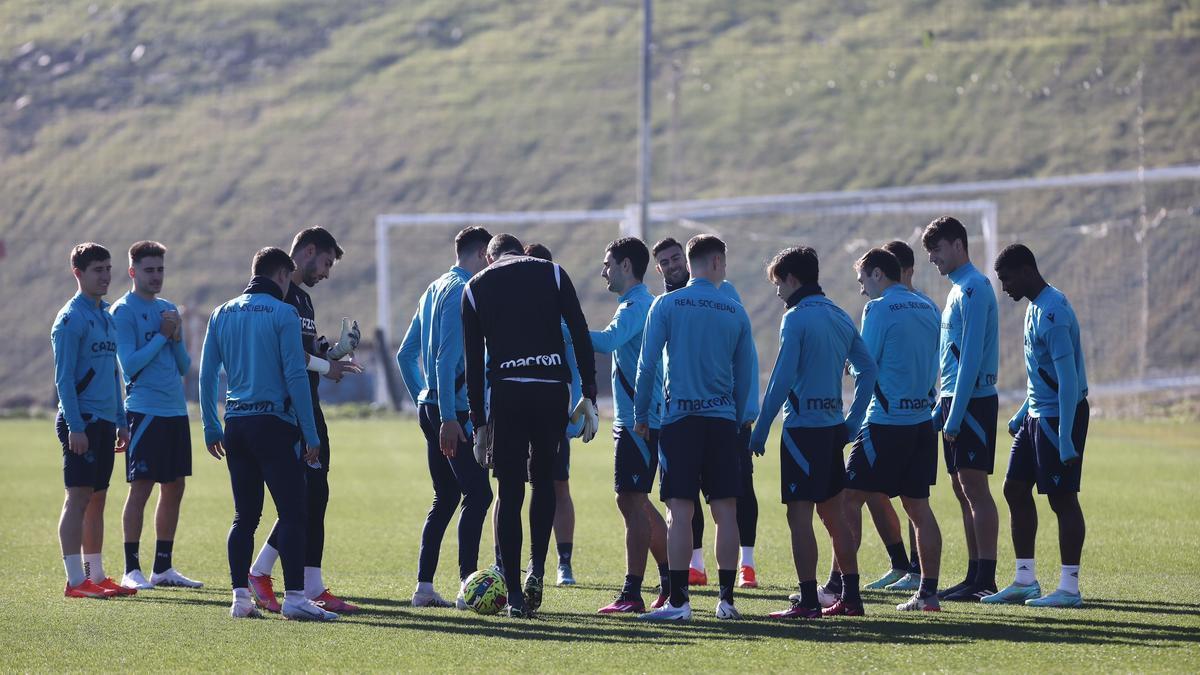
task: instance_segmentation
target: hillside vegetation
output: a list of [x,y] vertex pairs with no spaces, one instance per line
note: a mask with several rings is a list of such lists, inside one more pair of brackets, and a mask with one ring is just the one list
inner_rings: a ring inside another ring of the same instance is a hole
[[[0,4],[0,230],[6,256],[0,262],[9,319],[0,376],[2,403],[50,399],[48,331],[54,312],[73,292],[65,257],[71,243],[92,238],[110,245],[118,259],[137,238],[159,238],[171,248],[166,296],[206,314],[213,305],[241,290],[252,251],[266,244],[285,245],[298,227],[319,222],[337,232],[349,254],[315,296],[321,323],[350,314],[375,327],[373,221],[377,213],[622,207],[635,198],[637,74],[640,2],[550,2],[306,0],[143,2],[9,0]],[[689,198],[841,189],[1071,173],[1200,162],[1200,10],[1194,1],[828,0],[782,3],[765,0],[677,0],[657,3],[654,90],[655,199]],[[1141,205],[1172,212],[1157,247],[1176,256],[1157,290],[1195,289],[1196,206],[1200,190],[1194,184],[1076,194],[1037,192],[1003,199],[1003,221],[1023,231],[1138,218]],[[451,261],[447,229],[393,238],[393,335],[401,330],[421,289]],[[581,281],[590,320],[599,324],[611,314],[611,300],[595,276],[603,243],[617,235],[614,226],[517,232],[546,240]],[[741,257],[733,273],[755,314],[761,348],[771,355],[777,311],[760,271],[766,248]],[[1090,275],[1104,275],[1133,260],[1108,245]],[[1196,356],[1195,338],[1170,346],[1174,362]],[[838,300],[854,305],[852,280],[841,279]],[[1061,237],[1054,257],[1067,259],[1076,248]],[[1166,326],[1177,335],[1200,329],[1192,323]],[[723,233],[737,235],[737,223],[722,223]],[[920,224],[904,220],[896,235]],[[1078,278],[1081,292],[1096,276]]]

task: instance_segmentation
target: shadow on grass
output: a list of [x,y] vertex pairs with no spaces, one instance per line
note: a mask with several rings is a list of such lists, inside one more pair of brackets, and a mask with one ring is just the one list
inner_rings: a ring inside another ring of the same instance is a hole
[[[512,620],[501,617],[487,618],[452,610],[383,609],[348,617],[346,623],[445,634],[480,635],[521,640],[626,644],[650,640],[662,645],[686,645],[718,640],[756,641],[784,638],[818,642],[947,645],[987,642],[1049,643],[1140,646],[1154,640],[1168,647],[1185,647],[1200,643],[1200,631],[1180,626],[1090,618],[1085,610],[1069,610],[1058,617],[1041,614],[1028,616],[960,614],[948,611],[936,616],[888,615],[804,621],[780,621],[754,616],[738,622],[718,622],[702,610],[691,624],[653,624],[640,622],[630,617],[609,617],[573,612],[548,612],[533,620]],[[408,603],[389,601],[402,608]]]
[[1164,602],[1162,601],[1093,599],[1085,597],[1084,602],[1084,607],[1111,611],[1154,614],[1161,615],[1165,614],[1196,617],[1200,620],[1200,604]]

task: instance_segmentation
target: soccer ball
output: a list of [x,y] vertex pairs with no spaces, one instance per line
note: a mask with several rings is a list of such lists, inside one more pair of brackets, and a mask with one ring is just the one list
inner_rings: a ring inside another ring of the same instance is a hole
[[507,588],[503,577],[495,570],[490,568],[477,571],[469,576],[463,584],[463,598],[468,607],[480,614],[489,615],[499,613],[507,604]]

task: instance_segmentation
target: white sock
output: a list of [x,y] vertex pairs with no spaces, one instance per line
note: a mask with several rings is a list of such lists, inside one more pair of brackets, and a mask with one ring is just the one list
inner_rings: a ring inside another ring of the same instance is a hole
[[279,551],[265,542],[251,568],[251,573],[257,576],[270,576],[274,566],[279,556]]
[[304,595],[309,599],[314,599],[322,594],[327,589],[323,581],[320,567],[310,567],[306,566],[304,569]]
[[82,559],[82,555],[78,554],[63,556],[64,565],[67,579],[67,584],[72,587],[77,586],[87,579]]
[[418,582],[416,590],[418,594],[429,595],[427,594],[432,594],[435,590],[432,582]]
[[303,591],[299,591],[285,590],[284,596],[285,598],[285,603],[292,605],[302,604],[308,601]]
[[84,568],[87,578],[96,583],[103,581],[106,577],[104,572],[101,553],[83,554]]
[[741,565],[753,568],[755,566],[754,559],[754,547],[750,546],[742,546],[740,550],[741,552]]
[[1015,583],[1023,585],[1031,585],[1036,582],[1036,576],[1035,559],[1031,558],[1029,559],[1016,559],[1016,568]]
[[690,567],[701,571],[705,571],[705,565],[703,553],[703,549],[697,548],[693,550]]
[[249,604],[252,600],[248,588],[235,588],[233,591],[234,604]]
[[1080,565],[1062,565],[1061,572],[1060,583],[1058,589],[1075,594],[1079,594],[1079,575]]

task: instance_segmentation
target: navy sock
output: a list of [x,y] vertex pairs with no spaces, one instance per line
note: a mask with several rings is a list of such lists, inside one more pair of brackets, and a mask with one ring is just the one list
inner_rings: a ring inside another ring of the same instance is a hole
[[907,570],[909,566],[909,562],[903,541],[885,546],[891,561],[892,569]]
[[914,534],[913,527],[910,522],[909,530],[910,558],[909,573],[920,573],[920,563],[917,543]]
[[996,560],[979,559],[977,572],[974,578],[974,583],[978,586],[994,587],[997,584],[995,579],[997,562]]
[[969,560],[965,579],[961,584],[968,585],[974,583],[978,573],[979,564],[979,560]]
[[931,595],[936,595],[937,591],[937,585],[938,579],[930,577],[922,577],[920,583],[919,595],[922,597],[927,597]]
[[812,609],[820,609],[820,604],[817,595],[817,584],[816,580],[805,581],[800,583],[800,603],[802,607]]
[[125,572],[128,573],[136,570],[140,570],[139,547],[139,542],[128,542],[124,543],[125,561]]
[[842,574],[835,568],[831,568],[830,575],[825,586],[826,591],[835,594],[840,594],[842,587]]
[[499,545],[498,544],[494,546],[494,566],[503,574],[503,567],[502,558]]
[[732,603],[734,599],[734,586],[737,574],[735,570],[730,570],[718,569],[719,590],[720,598],[728,602]]
[[641,593],[641,586],[643,581],[643,577],[635,575],[626,575],[624,585],[622,592],[626,597],[640,597]]
[[859,588],[859,574],[843,574],[841,575],[842,581],[842,586],[841,597],[844,601],[855,602],[861,602],[861,598]]
[[156,549],[155,560],[153,568],[153,573],[161,573],[173,568],[172,558],[173,540],[157,540],[156,545]]
[[668,594],[670,589],[670,577],[669,568],[666,563],[659,563],[657,566],[660,579],[660,589],[661,594]]
[[573,544],[571,541],[566,543],[558,543],[557,546],[558,561],[560,565],[570,565],[573,551]]
[[688,602],[688,568],[683,570],[670,570],[669,574],[670,578],[669,603],[675,607],[679,607]]

